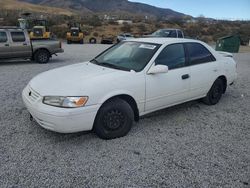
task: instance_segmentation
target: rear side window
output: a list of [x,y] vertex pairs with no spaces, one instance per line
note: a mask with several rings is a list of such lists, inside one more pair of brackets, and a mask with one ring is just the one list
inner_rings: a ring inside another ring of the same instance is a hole
[[185,66],[185,53],[183,44],[173,44],[166,47],[162,51],[159,55],[155,61],[156,64],[167,65],[169,69],[169,70],[182,67]]
[[185,43],[188,52],[189,54],[189,63],[190,65],[194,65],[204,63],[211,62],[216,60],[209,50],[201,44],[197,43],[187,43],[186,45]]
[[184,38],[183,35],[183,34],[179,29],[178,31],[178,38]]
[[0,43],[8,42],[7,41],[7,36],[6,32],[0,32]]
[[26,41],[25,36],[23,32],[11,32],[11,35],[13,42],[25,42]]

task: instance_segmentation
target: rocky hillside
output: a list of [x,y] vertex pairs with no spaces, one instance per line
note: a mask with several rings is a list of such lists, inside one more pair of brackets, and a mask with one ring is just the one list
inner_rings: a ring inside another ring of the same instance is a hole
[[82,12],[90,11],[93,12],[120,12],[120,11],[134,14],[151,15],[158,17],[176,17],[176,18],[185,16],[184,14],[174,11],[170,9],[165,9],[152,6],[147,4],[131,2],[127,0],[21,0],[19,1],[23,1],[36,4],[43,5],[56,7],[76,10]]
[[48,14],[65,15],[70,16],[74,14],[74,13],[72,10],[60,8],[54,7],[45,6],[32,4],[30,3],[22,2],[15,0],[0,0],[0,9],[5,10],[25,11],[34,12],[44,13]]

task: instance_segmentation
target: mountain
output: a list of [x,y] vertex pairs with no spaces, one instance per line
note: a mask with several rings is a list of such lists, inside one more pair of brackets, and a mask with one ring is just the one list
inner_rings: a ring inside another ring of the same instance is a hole
[[184,14],[168,9],[160,8],[145,4],[141,3],[129,2],[131,1],[125,0],[21,0],[19,1],[24,1],[30,3],[41,5],[51,6],[56,7],[76,10],[80,12],[84,12],[88,11],[97,13],[108,12],[126,12],[134,14],[149,15],[151,15],[159,17],[176,17],[176,18],[185,16]]
[[46,6],[36,5],[30,3],[22,2],[15,0],[0,0],[0,9],[10,10],[14,10],[21,11],[19,10],[26,11],[36,12],[43,13],[54,14],[61,15],[65,15],[70,16],[74,14],[74,12],[70,11],[71,10],[59,8]]

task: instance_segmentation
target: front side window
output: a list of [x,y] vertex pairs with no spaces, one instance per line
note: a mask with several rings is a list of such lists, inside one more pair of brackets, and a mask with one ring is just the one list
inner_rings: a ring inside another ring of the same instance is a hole
[[13,42],[25,42],[25,36],[23,32],[11,32],[11,35]]
[[201,44],[197,43],[187,43],[186,45],[185,43],[188,52],[189,54],[189,63],[190,65],[194,65],[204,63],[211,62],[216,60],[209,50]]
[[0,32],[0,43],[8,42],[7,41],[7,36],[6,32]]
[[178,68],[186,66],[185,65],[185,53],[183,44],[173,44],[164,48],[157,58],[156,58],[155,62],[156,66],[157,64],[164,65],[168,66],[169,70]]
[[92,60],[93,63],[103,66],[105,66],[117,69],[126,70],[128,71],[133,70],[137,72],[141,71],[146,66],[160,46],[159,44],[148,43],[138,42],[122,42],[112,47]]

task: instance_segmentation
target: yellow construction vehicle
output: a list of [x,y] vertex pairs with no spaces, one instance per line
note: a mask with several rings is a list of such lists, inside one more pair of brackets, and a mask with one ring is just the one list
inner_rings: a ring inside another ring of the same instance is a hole
[[38,20],[34,20],[33,22],[33,26],[34,25],[30,33],[30,39],[34,40],[37,39],[50,39],[51,37],[51,33],[48,28],[48,24],[46,20],[42,19]]
[[78,43],[83,44],[84,42],[84,35],[82,31],[81,32],[80,24],[74,24],[71,28],[70,26],[70,30],[71,31],[67,32],[67,37],[66,35],[67,41],[68,44],[74,43]]

